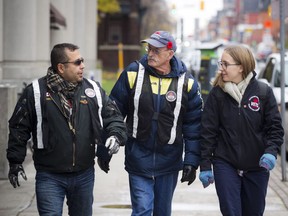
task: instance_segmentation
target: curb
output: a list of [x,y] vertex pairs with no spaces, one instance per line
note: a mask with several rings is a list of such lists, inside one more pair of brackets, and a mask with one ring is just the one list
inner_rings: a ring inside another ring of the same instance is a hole
[[[269,185],[274,192],[278,195],[283,202],[287,210],[288,208],[288,181],[283,181],[282,174],[281,159],[280,156],[277,160],[277,164],[275,168],[271,171],[270,176]],[[286,163],[286,175],[288,172],[288,163]]]

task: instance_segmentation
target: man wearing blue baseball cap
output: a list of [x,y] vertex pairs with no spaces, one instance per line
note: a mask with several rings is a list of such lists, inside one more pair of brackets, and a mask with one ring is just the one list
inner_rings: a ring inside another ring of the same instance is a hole
[[146,39],[141,41],[141,43],[147,43],[153,46],[158,48],[167,47],[168,49],[172,49],[175,53],[177,48],[176,43],[174,39],[170,34],[169,32],[165,31],[157,31],[151,35],[150,38]]
[[200,125],[202,109],[203,104],[198,84],[187,70],[183,62],[174,55],[177,48],[174,37],[168,32],[164,31],[156,31],[148,38],[140,42],[147,44],[146,49],[147,53],[141,59],[130,64],[123,71],[112,90],[110,95],[111,99],[115,101],[126,120],[128,135],[128,140],[125,147],[125,168],[129,175],[129,179],[130,193],[132,205],[132,216],[141,215],[163,215],[167,216],[171,215],[171,210],[173,194],[177,184],[179,171],[183,169],[181,182],[188,182],[189,186],[195,179],[200,157],[200,147],[199,143]]

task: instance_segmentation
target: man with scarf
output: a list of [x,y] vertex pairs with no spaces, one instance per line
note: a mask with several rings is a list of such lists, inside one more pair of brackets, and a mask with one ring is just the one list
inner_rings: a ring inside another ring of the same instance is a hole
[[124,145],[126,138],[126,131],[122,116],[116,105],[105,93],[98,82],[86,79],[83,76],[85,65],[78,46],[67,43],[55,45],[51,52],[51,63],[46,76],[34,81],[26,87],[16,105],[15,110],[9,122],[9,136],[7,156],[10,166],[8,177],[14,188],[20,186],[18,176],[22,176],[25,180],[27,179],[22,165],[26,155],[26,144],[32,134],[33,146],[33,158],[36,171],[36,196],[39,215],[62,215],[63,202],[66,195],[69,214],[77,216],[82,215],[88,216],[92,215],[95,155],[101,169],[107,173],[109,169],[109,162],[113,154],[118,152],[119,146]]

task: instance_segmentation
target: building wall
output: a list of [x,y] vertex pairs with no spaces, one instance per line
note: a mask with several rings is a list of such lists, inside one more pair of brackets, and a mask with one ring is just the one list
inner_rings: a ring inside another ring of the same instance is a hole
[[3,0],[0,0],[0,80],[2,80],[3,74],[2,69],[3,65],[2,67],[3,59]]
[[[11,1],[7,0],[3,0],[3,23],[2,21],[3,28],[3,54],[2,71],[3,75],[2,78],[3,82],[13,83],[19,86],[19,92],[21,89],[22,82],[27,82],[31,79],[45,74],[44,70],[47,65],[49,46],[46,45],[49,40],[49,35],[45,34],[46,30],[45,26],[49,26],[49,2],[48,0],[37,2],[37,0],[26,0],[28,1],[15,0]],[[41,15],[37,20],[38,10]],[[48,10],[45,10],[46,6]],[[48,19],[45,19],[46,15]]]
[[[14,84],[18,86],[18,91],[22,91],[23,82],[30,83],[33,79],[38,78],[46,74],[47,69],[50,65],[50,51],[56,43],[68,42],[76,44],[80,47],[80,51],[85,60],[85,74],[87,78],[93,73],[93,77],[97,80],[101,81],[101,73],[96,73],[97,51],[96,43],[97,37],[97,24],[96,20],[97,14],[97,0],[40,0],[0,0],[0,17],[4,17],[0,21],[0,82]],[[66,26],[58,25],[58,29],[51,29],[50,12],[50,2],[61,13],[66,20]]]

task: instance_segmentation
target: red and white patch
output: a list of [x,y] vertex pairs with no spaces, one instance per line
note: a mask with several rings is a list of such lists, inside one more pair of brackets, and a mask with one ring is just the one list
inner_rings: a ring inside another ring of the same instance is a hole
[[96,94],[94,90],[95,89],[88,88],[86,90],[85,88],[85,93],[88,97],[92,98],[96,96]]
[[170,102],[174,102],[175,101],[177,97],[176,98],[176,93],[173,91],[168,91],[166,94],[166,100]]
[[259,96],[253,96],[249,98],[248,107],[253,111],[259,111],[260,109],[260,101],[258,97]]

